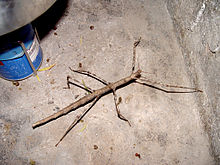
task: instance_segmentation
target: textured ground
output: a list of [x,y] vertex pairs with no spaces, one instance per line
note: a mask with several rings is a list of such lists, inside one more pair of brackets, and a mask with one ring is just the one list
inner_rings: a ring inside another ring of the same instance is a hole
[[[144,76],[150,80],[174,85],[195,86],[189,83],[191,78],[187,76],[184,62],[165,3],[158,0],[135,1],[131,0],[126,1],[106,0],[72,0],[64,4],[46,17],[49,25],[52,18],[57,21],[56,25],[49,26],[40,20],[36,23],[42,38],[41,44],[44,54],[42,68],[55,64],[57,65],[49,71],[38,72],[41,82],[34,77],[21,81],[19,86],[15,86],[11,83],[2,79],[0,81],[0,115],[0,131],[1,135],[0,144],[0,164],[48,164],[55,165],[66,164],[101,165],[105,164],[120,165],[124,164],[143,165],[153,165],[157,164],[166,165],[189,165],[187,164],[200,165],[214,164],[213,159],[209,153],[209,145],[207,136],[202,127],[200,119],[195,95],[202,95],[202,93],[192,94],[169,94],[149,87],[134,83],[117,90],[117,95],[123,99],[120,105],[121,112],[131,123],[131,127],[125,122],[117,118],[112,94],[103,96],[84,118],[65,138],[58,147],[54,146],[77,115],[84,107],[34,130],[31,128],[32,123],[61,109],[86,94],[86,92],[72,85],[70,90],[66,89],[66,79],[68,75],[80,81],[84,81],[86,85],[94,89],[101,88],[101,84],[90,78],[71,72],[67,67],[78,68],[81,64],[83,69],[88,70],[111,82],[118,80],[130,74],[132,65],[132,50],[134,41],[141,37],[141,42],[137,49],[137,61],[141,69],[145,71]],[[51,30],[47,33],[40,31],[45,27]],[[64,10],[62,14],[58,10]],[[140,153],[140,158],[136,155]]]
[[220,23],[219,19],[220,11],[220,1],[216,0],[206,1],[201,1],[197,0],[191,1],[184,0],[176,2],[169,0],[167,6],[175,27],[179,42],[181,46],[184,57],[184,60],[187,66],[187,74],[192,75],[190,80],[199,85],[203,90],[203,95],[199,95],[197,98],[198,105],[201,105],[199,109],[202,122],[204,123],[206,132],[208,133],[211,145],[211,150],[212,154],[215,158],[216,164],[220,164],[220,119],[220,113],[219,109],[220,105],[220,76],[219,72],[220,68],[219,61],[220,63],[220,35],[218,35],[220,32]]

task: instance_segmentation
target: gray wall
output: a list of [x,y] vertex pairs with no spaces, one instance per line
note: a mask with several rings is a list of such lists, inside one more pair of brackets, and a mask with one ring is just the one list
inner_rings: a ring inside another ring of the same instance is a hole
[[200,111],[200,115],[205,129],[209,137],[210,142],[211,146],[210,150],[215,158],[218,164],[220,161],[220,93],[220,47],[220,0],[208,0],[204,1],[200,0],[167,0],[167,8],[170,14],[173,21],[179,43],[182,49],[182,53],[184,57],[186,66],[189,74],[191,78],[191,83],[196,85],[203,90],[203,95],[197,96],[197,101]]

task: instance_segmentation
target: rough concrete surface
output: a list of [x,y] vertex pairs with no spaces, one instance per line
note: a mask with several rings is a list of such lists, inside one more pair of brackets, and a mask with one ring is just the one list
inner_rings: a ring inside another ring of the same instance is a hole
[[219,37],[220,29],[220,1],[216,0],[193,1],[187,0],[177,2],[168,0],[167,6],[175,27],[177,33],[176,34],[181,47],[188,74],[191,75],[191,80],[194,84],[198,84],[203,90],[203,95],[199,95],[197,98],[197,102],[199,106],[199,112],[202,120],[204,124],[205,131],[208,133],[211,146],[211,150],[212,154],[215,158],[217,164],[220,164],[220,119],[219,106],[220,108],[220,102],[219,98],[220,94],[220,83],[219,85],[220,76],[219,72],[220,68],[219,64],[220,60],[220,35]]
[[[104,165],[120,165],[124,164],[143,165],[190,165],[210,165],[214,164],[214,160],[210,153],[210,145],[207,133],[204,131],[200,116],[197,97],[204,93],[184,94],[171,94],[135,83],[132,83],[117,90],[117,95],[123,99],[119,106],[122,114],[131,121],[131,127],[117,117],[112,94],[103,96],[76,127],[71,130],[58,147],[54,146],[75,118],[86,106],[78,109],[60,118],[33,130],[31,124],[61,109],[88,93],[74,86],[69,89],[64,89],[68,75],[80,81],[84,81],[86,85],[93,89],[97,89],[104,86],[93,79],[71,72],[68,67],[79,69],[79,64],[84,69],[96,74],[108,81],[113,82],[131,74],[133,45],[134,41],[141,37],[141,42],[137,49],[137,63],[147,79],[167,84],[197,87],[191,80],[194,75],[189,76],[175,32],[174,26],[167,9],[166,2],[157,0],[134,1],[130,0],[88,0],[84,1],[76,0],[58,2],[58,6],[51,9],[46,17],[47,22],[35,21],[42,39],[41,45],[44,53],[42,68],[55,64],[55,67],[48,71],[38,72],[41,82],[34,77],[21,81],[19,86],[13,86],[10,82],[0,79],[1,90],[0,105],[0,123],[1,141],[0,164],[45,164],[58,165],[63,164]],[[49,31],[40,31],[44,29]]]

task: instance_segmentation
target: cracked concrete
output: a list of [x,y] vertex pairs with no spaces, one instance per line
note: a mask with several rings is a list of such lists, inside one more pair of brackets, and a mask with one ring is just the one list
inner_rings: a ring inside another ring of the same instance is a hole
[[[137,63],[144,72],[144,76],[149,80],[168,84],[195,87],[187,73],[187,69],[175,32],[174,27],[165,2],[157,0],[136,1],[96,0],[69,0],[52,8],[35,23],[42,39],[41,45],[44,55],[41,68],[56,64],[50,71],[38,72],[41,82],[34,77],[19,82],[20,86],[13,86],[10,82],[0,79],[1,90],[0,105],[0,111],[1,153],[0,164],[46,164],[61,165],[76,164],[91,165],[106,164],[119,165],[123,164],[148,165],[160,164],[178,165],[198,164],[203,165],[214,164],[214,160],[209,151],[210,147],[209,141],[200,119],[199,108],[195,97],[204,93],[184,94],[171,94],[135,83],[130,84],[117,90],[117,95],[122,98],[122,102],[119,106],[122,114],[132,123],[130,128],[126,122],[119,119],[116,114],[112,94],[103,96],[77,126],[72,129],[58,147],[54,146],[74,119],[84,107],[78,109],[60,118],[33,130],[31,126],[34,122],[43,118],[63,108],[86,94],[83,90],[73,86],[69,89],[64,89],[68,75],[80,81],[84,81],[86,85],[94,89],[99,89],[103,85],[90,78],[71,72],[67,67],[82,68],[98,75],[107,81],[113,82],[131,74],[133,45],[134,41],[141,37],[141,42],[136,51],[137,55]],[[47,22],[42,22],[46,18]],[[55,20],[55,24],[50,23]]]

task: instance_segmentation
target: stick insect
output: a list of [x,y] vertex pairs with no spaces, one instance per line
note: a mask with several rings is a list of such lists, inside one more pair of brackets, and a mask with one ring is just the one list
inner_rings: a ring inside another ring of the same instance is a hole
[[[183,86],[170,85],[154,82],[149,81],[145,78],[147,77],[142,76],[143,71],[139,69],[138,68],[136,72],[135,70],[136,54],[136,48],[139,44],[141,40],[141,38],[138,39],[138,40],[134,42],[133,49],[132,71],[132,72],[129,76],[112,83],[108,82],[107,81],[88,71],[82,70],[75,70],[71,68],[69,69],[74,72],[85,75],[97,80],[106,86],[97,90],[93,90],[87,87],[85,88],[82,84],[78,85],[80,83],[79,82],[75,80],[78,84],[76,84],[70,81],[70,77],[67,77],[67,84],[68,88],[70,88],[70,84],[74,84],[81,88],[82,88],[89,92],[90,94],[83,97],[72,103],[61,110],[43,119],[38,121],[31,126],[35,128],[45,124],[62,116],[67,114],[72,111],[89,103],[91,103],[91,104],[88,109],[84,109],[82,113],[75,118],[75,119],[65,132],[64,134],[55,146],[59,146],[58,145],[70,131],[88,112],[102,96],[111,92],[113,94],[114,98],[115,110],[116,108],[117,115],[121,120],[125,121],[131,126],[129,120],[122,115],[118,107],[120,100],[117,99],[116,90],[121,87],[130,84],[134,82],[154,88],[158,90],[160,90],[167,93],[187,93],[202,92],[202,91],[196,88],[185,87]],[[159,85],[166,87],[179,88],[187,90],[185,91],[178,91],[168,90],[151,85],[148,84],[151,83]]]

